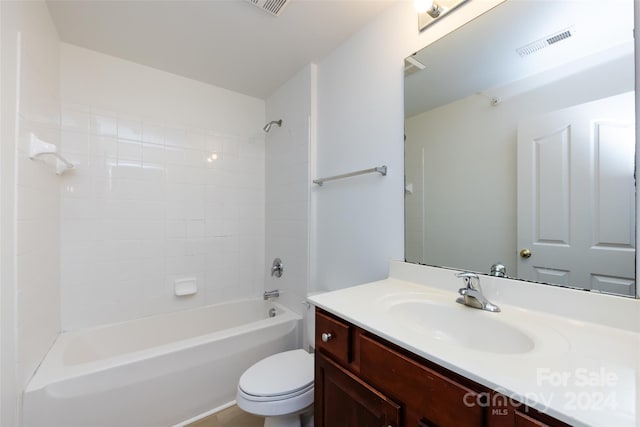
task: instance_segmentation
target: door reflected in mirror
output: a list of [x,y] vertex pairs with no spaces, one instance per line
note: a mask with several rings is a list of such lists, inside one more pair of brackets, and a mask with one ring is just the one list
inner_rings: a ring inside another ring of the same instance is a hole
[[493,264],[503,264],[509,277],[627,296],[636,296],[635,269],[636,216],[635,181],[635,136],[633,0],[620,0],[604,14],[596,1],[507,1],[413,55],[405,68],[405,223],[406,261],[489,274]]

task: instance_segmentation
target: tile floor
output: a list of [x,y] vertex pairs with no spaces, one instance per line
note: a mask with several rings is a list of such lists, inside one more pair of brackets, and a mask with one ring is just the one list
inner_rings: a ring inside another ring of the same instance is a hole
[[188,425],[187,427],[263,427],[264,423],[264,418],[249,414],[244,412],[235,405]]

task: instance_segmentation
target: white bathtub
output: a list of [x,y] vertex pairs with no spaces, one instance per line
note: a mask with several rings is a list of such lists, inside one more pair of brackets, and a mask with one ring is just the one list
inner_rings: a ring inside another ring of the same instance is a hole
[[[25,391],[23,403],[24,427],[156,427],[171,426],[226,406],[234,400],[238,379],[247,367],[268,355],[299,347],[301,317],[280,304],[259,300],[246,300],[173,313],[79,331],[64,333],[59,336]],[[269,308],[276,308],[276,316],[269,318]]]

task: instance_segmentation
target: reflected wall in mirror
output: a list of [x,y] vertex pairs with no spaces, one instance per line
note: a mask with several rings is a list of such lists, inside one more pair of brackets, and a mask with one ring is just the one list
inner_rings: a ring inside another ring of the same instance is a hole
[[405,67],[405,223],[406,261],[488,274],[493,264],[503,264],[509,277],[627,296],[636,296],[635,271],[635,137],[633,0],[619,0],[603,14],[600,1],[531,1],[509,0],[411,56]]

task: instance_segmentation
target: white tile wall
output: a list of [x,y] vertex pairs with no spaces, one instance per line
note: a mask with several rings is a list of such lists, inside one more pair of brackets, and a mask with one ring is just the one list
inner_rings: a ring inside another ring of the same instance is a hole
[[[264,137],[243,137],[107,111],[100,111],[90,106],[64,105],[62,140],[65,156],[78,165],[76,170],[64,178],[61,190],[61,218],[63,309],[67,329],[116,321],[255,295],[261,291],[264,239]],[[193,296],[179,298],[174,295],[173,282],[184,277],[196,277],[199,292]]]
[[[309,281],[309,190],[310,186],[309,169],[310,121],[312,100],[311,96],[313,81],[313,64],[300,71],[266,101],[267,121],[283,119],[282,127],[273,126],[266,139],[266,250],[265,289],[280,289],[280,301],[300,313],[304,312],[301,302],[305,300]],[[275,257],[281,258],[284,265],[284,274],[279,278],[269,275],[272,262]]]
[[17,223],[16,242],[16,281],[18,285],[17,302],[18,362],[19,384],[25,384],[33,373],[53,342],[60,328],[59,285],[59,220],[58,177],[50,159],[34,160],[29,159],[29,143],[32,135],[60,147],[59,119],[58,52],[55,32],[49,26],[49,33],[22,33],[20,47],[19,102],[17,151],[16,216]]
[[60,328],[59,283],[59,217],[58,180],[50,159],[29,160],[29,142],[32,135],[56,145],[60,146],[59,71],[58,38],[45,3],[35,2],[1,2],[2,34],[2,111],[2,200],[2,285],[0,289],[0,299],[2,303],[2,351],[0,357],[2,361],[2,400],[0,406],[0,425],[20,425],[20,395],[28,381],[54,340]]
[[[62,142],[64,155],[79,165],[63,178],[61,189],[61,258],[62,328],[67,330],[124,320],[240,298],[260,296],[263,289],[265,233],[265,160],[263,124],[264,102],[121,60],[63,44],[63,71]],[[174,293],[174,280],[196,277],[198,291],[196,295],[177,297]],[[226,110],[235,111],[235,119],[225,124],[216,118],[230,113]],[[128,85],[135,80],[154,82],[141,89]],[[181,93],[180,109],[174,103],[174,93]],[[105,85],[113,90],[103,92]]]

